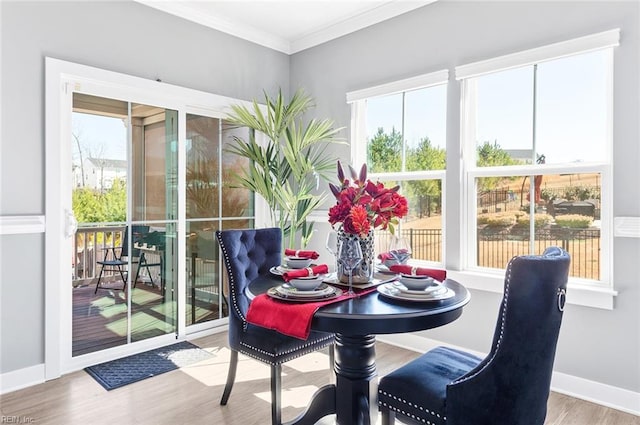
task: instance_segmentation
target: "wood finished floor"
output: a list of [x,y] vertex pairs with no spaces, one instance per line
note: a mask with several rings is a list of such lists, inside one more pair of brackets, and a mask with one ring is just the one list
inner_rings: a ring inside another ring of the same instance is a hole
[[[256,361],[241,357],[235,385],[227,406],[220,406],[219,402],[225,382],[228,362],[227,336],[225,332],[191,341],[216,355],[210,360],[148,379],[108,392],[84,371],[78,371],[48,382],[0,396],[1,423],[30,423],[40,425],[113,425],[167,425],[185,424],[268,425],[270,421],[269,368]],[[311,354],[283,365],[283,420],[290,420],[303,410],[316,388],[329,382],[328,359],[326,352]],[[552,392],[545,425],[640,425],[639,417]],[[378,342],[376,347],[378,375],[384,375],[404,363],[416,357],[417,353]],[[333,423],[332,417],[327,417],[317,424],[328,425]]]

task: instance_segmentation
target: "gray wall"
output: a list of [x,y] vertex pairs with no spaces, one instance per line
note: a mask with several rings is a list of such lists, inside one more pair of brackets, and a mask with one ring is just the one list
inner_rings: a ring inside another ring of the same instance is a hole
[[[44,56],[49,56],[151,79],[242,99],[260,97],[264,88],[272,94],[281,85],[285,91],[303,87],[317,99],[316,115],[335,119],[338,126],[348,126],[350,117],[345,92],[491,57],[618,27],[622,29],[622,46],[616,50],[615,99],[615,187],[614,212],[616,216],[640,216],[639,173],[640,150],[638,140],[639,11],[638,2],[612,3],[507,3],[451,2],[441,1],[414,12],[289,57],[131,2],[0,2],[1,68],[1,93],[0,215],[44,214]],[[556,368],[561,372],[640,392],[640,332],[638,259],[640,255],[640,239],[615,239],[615,285],[619,293],[614,311],[568,306],[559,344]],[[0,374],[43,363],[44,359],[44,244],[42,235],[0,235]],[[481,351],[488,351],[500,296],[474,290],[473,300],[459,321],[424,335]],[[448,140],[455,145],[458,134],[458,85],[450,83],[449,96]],[[457,212],[448,210],[449,232],[459,229]],[[455,247],[447,250],[448,266],[455,265]],[[335,152],[346,159],[350,148],[341,145]],[[457,199],[457,189],[449,184],[448,199]],[[458,171],[451,165],[449,171],[454,177]]]
[[[346,92],[442,69],[450,69],[452,77],[455,66],[616,28],[621,28],[621,45],[615,52],[614,185],[614,216],[640,216],[640,170],[639,115],[639,34],[640,10],[638,2],[463,2],[442,0],[415,11],[294,55],[291,61],[291,89],[304,86],[316,99],[319,116],[331,116],[341,126],[349,126],[350,112],[345,97]],[[616,238],[614,242],[615,289],[619,291],[614,310],[609,311],[571,305],[567,306],[556,358],[556,371],[638,392],[640,388],[640,278],[638,263],[640,256],[640,239]],[[485,352],[489,350],[500,299],[500,294],[474,291],[472,301],[460,319],[454,323],[420,335]],[[458,167],[459,109],[459,84],[450,80],[448,95],[448,146],[447,225],[447,266],[454,268],[458,265],[460,217],[456,201],[460,196],[456,183],[460,171]],[[349,147],[341,147],[336,152],[345,159],[349,157]]]
[[[44,60],[47,56],[150,79],[160,78],[164,82],[246,100],[261,97],[263,89],[274,94],[280,86],[288,96],[289,78],[289,56],[198,25],[133,2],[22,2],[0,1],[1,67],[1,95],[0,215],[43,215],[45,206]],[[0,235],[0,374],[44,363],[44,235]]]

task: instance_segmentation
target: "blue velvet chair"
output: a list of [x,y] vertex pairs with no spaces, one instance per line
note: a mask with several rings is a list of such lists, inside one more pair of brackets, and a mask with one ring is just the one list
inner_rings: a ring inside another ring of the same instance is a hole
[[252,280],[261,275],[270,273],[270,268],[281,264],[281,249],[282,233],[279,228],[233,230],[217,231],[216,236],[222,251],[222,257],[228,274],[229,286],[226,296],[229,307],[229,344],[231,351],[230,365],[226,384],[220,404],[226,405],[234,383],[239,352],[270,365],[271,369],[271,391],[272,425],[281,425],[281,367],[282,363],[329,346],[330,362],[332,371],[334,334],[312,331],[307,340],[290,337],[269,329],[253,325],[245,321],[250,301],[245,294],[245,289]]
[[436,348],[382,378],[378,388],[378,405],[382,415],[382,425],[392,425],[396,418],[409,424],[452,425],[543,425],[545,418],[557,341],[563,313],[570,261],[570,256],[566,251],[552,246],[540,256],[515,256],[507,266],[502,300],[490,353],[483,359],[462,351],[443,347]]

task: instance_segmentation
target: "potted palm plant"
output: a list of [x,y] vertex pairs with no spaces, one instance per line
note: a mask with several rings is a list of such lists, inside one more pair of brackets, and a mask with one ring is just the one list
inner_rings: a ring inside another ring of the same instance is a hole
[[[307,222],[308,215],[325,201],[326,193],[321,189],[320,180],[328,181],[336,159],[326,152],[330,143],[344,143],[337,136],[341,128],[333,129],[333,121],[326,119],[312,119],[304,123],[302,117],[313,105],[313,99],[301,90],[296,91],[287,104],[284,99],[280,90],[275,98],[270,98],[265,91],[264,106],[254,100],[250,106],[233,105],[227,119],[232,124],[249,128],[249,132],[246,138],[234,136],[235,144],[227,148],[228,152],[250,159],[249,167],[236,176],[236,181],[239,185],[252,191],[264,198],[269,206],[273,225],[283,229],[283,244],[293,247],[306,247],[313,233],[313,222]],[[262,133],[264,138],[257,137],[257,133]],[[299,245],[296,239],[299,234],[300,240]]]

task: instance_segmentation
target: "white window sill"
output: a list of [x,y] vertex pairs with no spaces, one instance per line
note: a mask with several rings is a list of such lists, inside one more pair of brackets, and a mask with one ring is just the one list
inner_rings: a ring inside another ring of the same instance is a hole
[[[603,309],[609,310],[613,310],[614,299],[618,292],[610,288],[605,288],[598,286],[580,283],[573,283],[569,281],[567,291],[567,303],[570,304]],[[485,273],[473,271],[457,271],[447,270],[447,277],[457,281],[469,289],[498,293],[503,293],[504,283],[504,275]]]

